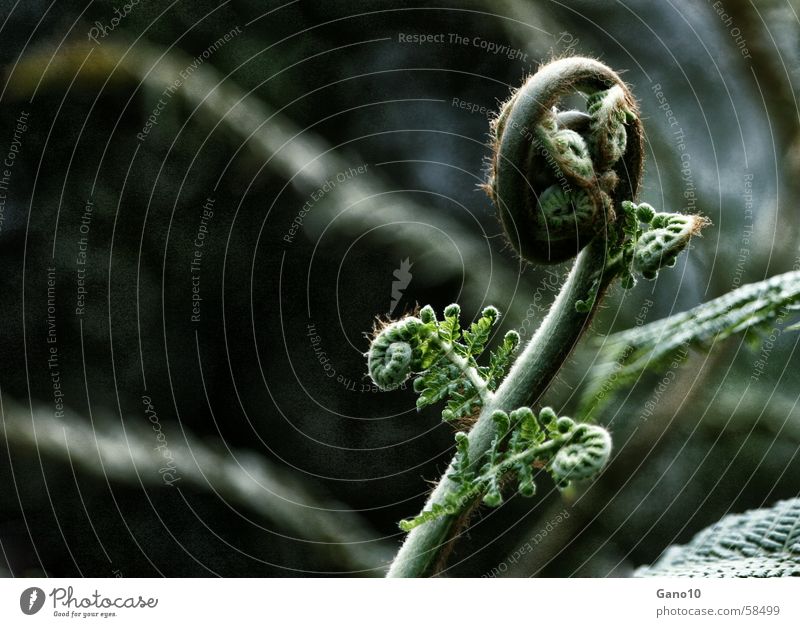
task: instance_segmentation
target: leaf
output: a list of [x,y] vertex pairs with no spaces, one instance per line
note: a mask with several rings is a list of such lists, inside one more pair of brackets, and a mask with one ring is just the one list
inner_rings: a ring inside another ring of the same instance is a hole
[[770,323],[781,323],[793,311],[800,309],[800,271],[792,271],[760,282],[747,285],[685,312],[642,326],[608,336],[604,340],[597,362],[590,373],[590,383],[583,397],[581,414],[587,416],[610,399],[614,391],[634,381],[646,370],[662,371],[671,365],[679,365],[687,355],[689,348],[708,350],[718,342],[734,334]]
[[438,334],[441,341],[451,344],[455,344],[459,340],[461,335],[460,320],[460,307],[456,304],[451,304],[444,310],[444,320],[439,323],[438,328]]
[[484,347],[490,336],[493,324],[493,320],[483,315],[478,321],[471,324],[469,329],[463,332],[464,341],[469,355],[474,356],[480,355],[483,351]]
[[487,382],[490,390],[495,390],[502,379],[520,342],[520,335],[515,331],[508,331],[504,337],[503,341],[497,349],[490,353],[490,362],[488,367],[479,368],[479,372]]
[[670,547],[654,565],[639,568],[634,575],[640,577],[778,577],[800,575],[800,497],[776,503],[773,507],[748,511],[743,514],[730,515],[696,535],[687,545]]

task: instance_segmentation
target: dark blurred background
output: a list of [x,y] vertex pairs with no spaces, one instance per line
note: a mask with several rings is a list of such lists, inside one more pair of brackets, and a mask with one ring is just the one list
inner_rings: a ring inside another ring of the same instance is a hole
[[[0,3],[2,81],[0,127],[2,218],[0,222],[0,385],[3,445],[0,451],[0,572],[6,575],[210,576],[380,575],[401,540],[396,521],[415,514],[452,455],[452,431],[434,410],[416,413],[413,392],[377,393],[368,383],[363,355],[375,317],[460,301],[467,319],[491,302],[505,312],[500,332],[515,328],[530,337],[568,266],[525,267],[507,246],[491,204],[478,187],[485,175],[489,116],[527,74],[552,56],[591,55],[622,71],[640,100],[648,139],[644,199],[663,210],[700,210],[714,222],[673,270],[626,293],[614,289],[595,325],[595,337],[674,313],[797,265],[800,144],[798,2],[469,1],[444,3],[363,1],[227,2],[4,2]],[[622,576],[726,514],[798,494],[800,398],[796,333],[781,332],[754,380],[764,345],[760,337],[734,337],[707,354],[692,354],[646,419],[641,415],[662,377],[645,376],[595,417],[613,431],[616,458],[599,481],[562,495],[545,482],[535,500],[512,499],[498,510],[481,511],[451,558],[448,576]],[[575,412],[599,344],[586,340],[545,400],[567,414]]]

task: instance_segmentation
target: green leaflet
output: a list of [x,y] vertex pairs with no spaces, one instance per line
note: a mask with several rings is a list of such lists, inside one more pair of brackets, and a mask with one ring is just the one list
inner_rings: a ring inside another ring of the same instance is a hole
[[583,397],[581,415],[589,415],[608,402],[615,391],[633,382],[646,370],[663,371],[670,363],[682,361],[689,347],[708,351],[717,342],[737,333],[782,321],[793,312],[800,309],[800,271],[791,271],[754,284],[749,284],[690,310],[646,325],[610,335],[604,339],[599,357],[590,374],[590,383]]
[[720,521],[697,534],[687,545],[670,547],[654,565],[642,567],[635,572],[637,577],[780,577],[800,575],[800,498],[777,502],[773,507],[749,511],[742,514],[728,515]]

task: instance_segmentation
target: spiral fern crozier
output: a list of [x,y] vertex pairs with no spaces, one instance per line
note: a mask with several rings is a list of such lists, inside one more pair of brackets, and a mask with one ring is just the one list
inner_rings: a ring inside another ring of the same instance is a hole
[[413,372],[421,371],[421,341],[425,326],[421,319],[413,316],[409,316],[390,324],[381,329],[372,342],[368,354],[368,368],[371,378],[380,389],[385,390],[393,389],[405,382]]
[[[513,247],[527,260],[538,263],[553,263],[572,258],[596,236],[605,231],[616,231],[615,208],[623,200],[636,198],[641,177],[643,131],[634,99],[629,89],[615,72],[600,62],[589,58],[574,57],[557,60],[543,66],[507,101],[493,124],[494,148],[490,176],[486,189],[496,206],[507,235]],[[559,101],[577,91],[587,95],[587,113],[558,110]]]
[[550,469],[554,479],[559,482],[579,481],[593,477],[606,465],[610,456],[612,444],[608,431],[596,425],[582,424],[576,426],[569,444],[560,448],[552,460]]

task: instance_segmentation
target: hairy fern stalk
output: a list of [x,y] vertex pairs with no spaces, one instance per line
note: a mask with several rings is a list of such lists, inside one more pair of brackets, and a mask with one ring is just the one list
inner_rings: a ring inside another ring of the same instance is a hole
[[[674,265],[677,256],[708,222],[700,216],[656,212],[650,205],[635,203],[641,179],[643,130],[633,94],[614,71],[596,60],[576,57],[550,62],[529,78],[504,105],[493,124],[493,158],[486,190],[496,207],[509,242],[530,263],[556,263],[575,258],[574,264],[547,316],[523,350],[518,354],[519,335],[509,331],[493,352],[484,353],[500,314],[493,306],[485,309],[477,321],[462,329],[458,304],[448,306],[439,320],[431,307],[376,329],[367,357],[370,376],[378,386],[389,391],[413,377],[418,409],[443,402],[442,420],[463,427],[455,432],[455,456],[420,514],[399,524],[409,534],[391,566],[389,576],[431,576],[440,571],[461,527],[480,503],[497,508],[509,492],[533,497],[540,474],[545,473],[560,487],[597,476],[611,456],[611,437],[604,428],[557,415],[550,407],[534,410],[585,329],[607,287],[618,277],[625,288],[635,285],[637,275],[652,280],[662,268]],[[561,111],[560,100],[577,92],[586,96],[586,111]]]

